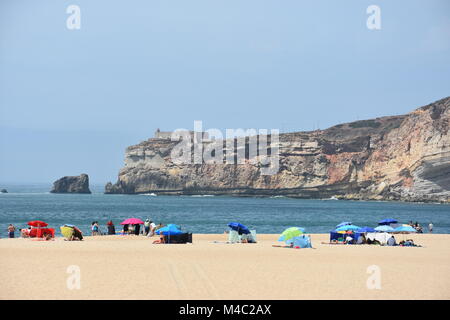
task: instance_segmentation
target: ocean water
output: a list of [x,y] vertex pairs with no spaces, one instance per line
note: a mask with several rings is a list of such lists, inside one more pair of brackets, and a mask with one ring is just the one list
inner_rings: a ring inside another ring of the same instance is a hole
[[77,225],[86,235],[90,235],[90,225],[92,221],[99,221],[102,231],[106,231],[106,222],[111,219],[116,226],[116,230],[120,231],[120,222],[129,217],[136,217],[143,220],[150,218],[157,223],[174,223],[181,226],[182,230],[198,233],[222,233],[226,230],[228,222],[237,221],[260,233],[280,233],[286,228],[292,226],[304,227],[308,233],[327,233],[341,221],[350,221],[359,226],[376,226],[378,221],[387,218],[396,218],[400,223],[419,222],[424,228],[424,232],[428,232],[427,227],[431,220],[434,225],[434,233],[450,233],[450,204],[432,204],[364,201],[308,200],[285,198],[243,198],[224,196],[161,196],[139,195],[103,195],[103,186],[91,186],[92,195],[70,194],[49,194],[50,185],[2,185],[9,193],[0,195],[0,237],[7,237],[7,225],[11,223],[20,228],[25,227],[29,220],[44,220],[59,233],[59,227],[65,223]]

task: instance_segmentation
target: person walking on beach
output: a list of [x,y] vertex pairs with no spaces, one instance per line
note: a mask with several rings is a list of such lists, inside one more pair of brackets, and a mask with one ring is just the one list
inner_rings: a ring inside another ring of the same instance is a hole
[[151,220],[149,220],[149,231],[147,235],[147,237],[152,237],[155,233],[156,228],[156,224]]
[[144,223],[144,234],[146,237],[149,233],[150,229],[150,218],[149,220],[148,217]]
[[11,224],[9,224],[8,229],[7,227],[8,233],[9,238],[14,238],[15,232],[15,227]]
[[431,221],[428,226],[429,232],[432,233],[433,231],[433,224]]

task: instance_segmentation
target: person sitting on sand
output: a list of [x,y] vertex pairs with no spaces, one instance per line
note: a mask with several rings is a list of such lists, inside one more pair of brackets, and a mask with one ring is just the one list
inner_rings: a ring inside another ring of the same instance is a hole
[[352,244],[353,243],[353,239],[349,234],[345,239],[345,243],[348,244]]
[[74,226],[73,228],[74,230],[72,237],[73,240],[77,240],[82,241],[83,239],[83,235],[81,230]]
[[159,239],[154,241],[153,240],[153,244],[165,244],[165,238],[163,234],[161,234]]
[[395,237],[393,235],[388,239],[387,244],[389,246],[394,246],[398,245],[396,243]]
[[358,237],[356,244],[364,244],[366,243],[366,239],[364,234],[361,234],[360,237]]
[[21,237],[25,238],[29,238],[30,237],[31,225],[30,227],[22,229],[21,230]]

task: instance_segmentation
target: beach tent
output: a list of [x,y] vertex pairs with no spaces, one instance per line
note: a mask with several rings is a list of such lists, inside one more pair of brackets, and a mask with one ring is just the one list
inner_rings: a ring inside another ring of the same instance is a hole
[[361,235],[362,234],[358,232],[348,231],[338,231],[332,230],[334,231],[330,231],[330,242],[332,242],[332,240],[335,240],[339,242],[343,242],[348,234],[349,235],[356,241],[358,240],[358,239]]
[[292,243],[294,248],[296,247],[303,248],[312,248],[310,237],[303,234],[303,235],[298,236],[291,239],[287,241],[288,245]]
[[230,222],[228,225],[231,229],[237,231],[239,235],[240,234],[250,234],[250,230],[244,225],[243,225],[240,223],[234,222]]
[[367,233],[366,235],[366,239],[370,239],[371,241],[375,240],[379,241],[381,245],[383,245],[387,244],[387,240],[392,236],[389,233],[385,232],[375,232],[373,233]]
[[281,234],[278,240],[279,241],[284,241],[286,242],[291,239],[298,236],[302,235],[305,231],[305,229],[300,227],[291,227],[286,229],[281,233]]
[[374,230],[378,232],[393,232],[394,230],[395,229],[387,225],[381,225],[377,227]]

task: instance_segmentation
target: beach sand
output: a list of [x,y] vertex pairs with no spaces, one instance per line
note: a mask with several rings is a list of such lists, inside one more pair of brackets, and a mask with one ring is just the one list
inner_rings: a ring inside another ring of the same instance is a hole
[[[86,237],[84,241],[68,242],[59,237],[54,241],[34,241],[30,239],[0,239],[0,299],[450,299],[450,235],[434,234],[418,234],[409,236],[424,247],[388,247],[361,245],[325,245],[320,242],[329,240],[327,234],[312,234],[313,249],[274,248],[271,244],[282,244],[276,241],[279,235],[258,235],[258,244],[226,244],[227,235],[223,234],[193,234],[193,244],[152,245],[152,239],[140,236],[108,236]],[[368,289],[367,282],[371,275],[367,268],[373,265],[379,267],[381,289]],[[73,275],[66,272],[71,265],[80,267],[80,289],[68,289],[67,282],[72,283]],[[403,235],[396,237],[401,240]]]

